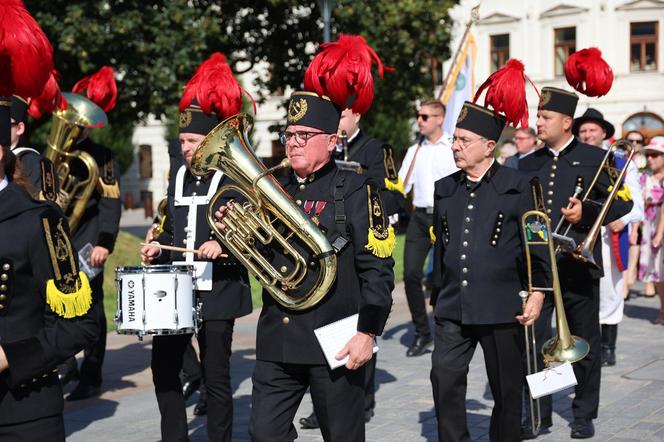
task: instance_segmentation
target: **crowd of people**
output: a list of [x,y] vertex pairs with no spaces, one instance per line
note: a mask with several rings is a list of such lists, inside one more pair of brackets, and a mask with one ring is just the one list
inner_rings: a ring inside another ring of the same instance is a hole
[[[194,279],[191,292],[179,297],[196,299],[179,312],[177,279],[174,281],[176,311],[165,310],[175,327],[130,330],[139,336],[152,335],[151,367],[163,441],[188,441],[188,425],[184,402],[195,387],[182,382],[181,372],[193,363],[204,381],[205,402],[197,414],[207,414],[208,438],[215,441],[231,441],[234,409],[229,369],[235,319],[252,312],[248,273],[259,275],[263,287],[262,307],[256,330],[256,364],[252,376],[252,406],[249,433],[253,441],[291,441],[297,438],[294,415],[308,390],[314,406],[312,414],[300,422],[304,428],[320,428],[324,441],[364,441],[366,424],[375,413],[376,338],[384,332],[393,303],[395,222],[408,204],[412,205],[404,242],[404,285],[416,335],[405,357],[422,357],[433,346],[429,373],[440,441],[466,441],[470,438],[465,410],[468,368],[478,343],[482,350],[494,402],[488,436],[494,441],[517,441],[539,437],[539,430],[553,426],[551,395],[542,398],[538,425],[531,423],[525,381],[523,327],[533,327],[537,349],[553,338],[552,317],[557,295],[563,303],[571,333],[590,345],[578,358],[548,353],[536,361],[539,371],[550,363],[572,362],[575,379],[570,438],[593,438],[598,417],[601,367],[615,365],[618,324],[637,278],[646,283],[645,296],[660,295],[660,316],[653,322],[664,324],[664,137],[654,137],[646,144],[644,134],[632,130],[622,136],[626,142],[614,149],[615,127],[595,108],[574,119],[579,97],[571,89],[542,87],[535,130],[527,126],[526,102],[506,104],[500,98],[509,95],[525,97],[525,66],[512,59],[480,87],[487,90],[484,105],[474,100],[464,102],[452,135],[442,131],[446,108],[439,100],[421,100],[416,119],[420,137],[407,151],[399,169],[388,144],[359,129],[361,119],[370,110],[373,98],[372,64],[383,65],[361,36],[341,35],[338,41],[323,45],[304,75],[304,88],[291,94],[281,138],[289,161],[268,170],[252,154],[246,137],[251,118],[242,114],[243,90],[222,53],[203,61],[185,87],[180,103],[179,150],[176,143],[162,219],[148,234],[140,253],[144,265],[131,270],[143,274],[142,287],[119,288],[118,322],[135,321],[135,311],[122,311],[124,297],[143,289],[156,263]],[[107,323],[103,308],[103,265],[114,248],[120,216],[119,163],[109,149],[90,141],[89,132],[105,124],[114,103],[115,75],[109,66],[77,83],[66,108],[52,109],[66,139],[52,138],[44,155],[21,144],[30,99],[18,95],[0,98],[0,440],[64,441],[62,387],[72,380],[79,379],[67,398],[70,402],[100,395]],[[594,63],[572,86],[578,93],[606,95],[613,75],[598,51],[583,49],[570,57],[566,63]],[[601,238],[583,262],[563,252],[553,257],[539,248],[524,258],[533,237],[553,247],[553,232],[545,226],[564,226],[565,243],[586,241],[588,232],[601,227]],[[429,255],[434,326],[432,328],[422,283],[426,259]],[[329,349],[321,336],[332,327],[347,337],[338,348]],[[516,126],[513,139],[497,147],[506,126]],[[178,329],[179,315],[189,315],[196,327]],[[170,299],[167,286],[150,293],[158,301]],[[190,343],[195,333],[200,351],[200,364]],[[291,167],[279,180],[270,174],[287,165]],[[539,211],[527,222],[521,216],[536,208]],[[102,84],[112,85],[109,94],[98,94]],[[73,355],[85,351],[80,367]],[[634,162],[626,153],[634,148]]]

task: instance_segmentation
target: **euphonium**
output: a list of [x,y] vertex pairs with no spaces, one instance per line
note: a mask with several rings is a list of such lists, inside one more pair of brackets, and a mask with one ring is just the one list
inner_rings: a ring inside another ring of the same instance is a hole
[[[233,180],[235,184],[224,185],[213,196],[208,206],[207,221],[217,237],[254,276],[278,303],[291,310],[303,310],[314,306],[327,294],[336,277],[336,256],[332,247],[323,233],[284,191],[272,174],[277,169],[289,165],[288,159],[272,169],[267,169],[257,157],[247,138],[247,133],[253,122],[249,115],[238,114],[223,121],[206,136],[192,157],[190,169],[195,176],[204,176],[215,170],[219,170]],[[226,228],[223,233],[215,226],[214,211],[218,209],[220,196],[233,190],[245,198],[246,202],[234,205],[223,220]]]
[[[610,146],[598,168],[592,181],[585,193],[582,202],[588,199],[602,172],[606,170],[613,181],[609,194],[604,203],[593,225],[586,236],[575,248],[571,249],[567,246],[559,247],[559,251],[565,252],[575,259],[583,262],[595,268],[599,267],[595,261],[593,252],[603,224],[616,195],[620,189],[628,169],[629,164],[633,157],[635,152],[633,145],[626,140],[619,140]],[[612,153],[617,156],[619,154],[627,159],[619,173],[616,172],[615,167],[610,164],[611,156]],[[567,236],[571,226],[569,224],[566,230],[564,236],[557,234],[565,219],[562,216],[554,235],[555,241],[566,241],[569,245],[570,241]],[[581,193],[581,189],[577,187],[574,197],[576,197]]]
[[[94,158],[86,152],[74,149],[74,144],[85,128],[101,127],[107,124],[106,114],[93,102],[80,95],[72,93],[62,93],[67,102],[67,108],[63,110],[57,110],[53,112],[53,122],[45,155],[54,165],[59,182],[59,191],[57,202],[67,218],[71,232],[75,231],[85,210],[87,204],[99,180],[99,168]],[[79,161],[87,172],[83,178],[71,175],[72,165]]]

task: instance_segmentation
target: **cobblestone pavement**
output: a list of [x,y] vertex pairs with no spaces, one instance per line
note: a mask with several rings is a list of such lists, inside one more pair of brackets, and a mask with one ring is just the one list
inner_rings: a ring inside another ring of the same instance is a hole
[[[639,297],[629,301],[625,308],[625,318],[619,328],[617,351],[617,366],[603,370],[599,418],[595,421],[597,441],[664,441],[664,326],[651,324],[659,309],[659,300]],[[140,342],[134,337],[120,336],[110,333],[104,373],[104,392],[101,397],[77,403],[67,403],[65,416],[68,441],[76,442],[127,441],[156,441],[160,439],[158,410],[152,387],[149,367],[150,339]],[[395,290],[395,307],[379,345],[377,379],[378,383],[376,415],[366,427],[367,441],[436,441],[437,437],[429,376],[431,359],[429,354],[414,358],[405,358],[405,351],[413,336],[402,283]],[[251,373],[254,362],[254,334],[258,311],[236,322],[232,368],[235,413],[234,422],[234,440],[249,440],[247,429],[251,403]],[[468,423],[473,440],[488,441],[488,430],[492,401],[486,378],[481,349],[477,349],[469,371],[467,403]],[[543,441],[569,441],[572,394],[567,390],[554,395],[553,431],[537,439]],[[187,406],[191,441],[206,441],[205,417],[193,417],[194,395]],[[300,441],[323,441],[318,430],[298,430]],[[296,420],[309,414],[312,408],[307,394],[298,412]]]

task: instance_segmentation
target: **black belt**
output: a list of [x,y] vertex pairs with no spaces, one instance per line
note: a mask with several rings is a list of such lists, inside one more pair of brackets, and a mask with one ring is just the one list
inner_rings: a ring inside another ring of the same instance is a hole
[[432,215],[434,212],[434,208],[432,207],[416,207],[414,210],[414,212],[421,213],[428,215]]

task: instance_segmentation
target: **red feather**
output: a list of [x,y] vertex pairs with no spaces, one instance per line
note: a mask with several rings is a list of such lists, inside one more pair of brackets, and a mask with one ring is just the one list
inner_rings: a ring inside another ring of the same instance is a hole
[[56,108],[62,110],[66,109],[67,105],[66,99],[62,96],[60,87],[58,83],[59,73],[55,70],[53,70],[40,96],[31,99],[28,111],[29,115],[35,119],[40,119],[44,113],[52,113]]
[[87,97],[101,108],[105,113],[110,111],[117,105],[117,85],[115,79],[113,68],[109,66],[104,66],[99,71],[80,80],[73,87],[72,92],[81,94],[82,91],[87,89]]
[[305,73],[304,82],[304,90],[327,96],[335,103],[343,108],[349,107],[349,100],[355,99],[351,107],[354,113],[364,114],[368,111],[374,98],[372,69],[372,64],[376,63],[380,77],[383,78],[384,70],[392,71],[394,68],[384,67],[379,57],[362,36],[340,34],[339,41],[321,44],[322,50],[312,61]]
[[180,102],[180,110],[183,111],[196,99],[202,110],[208,114],[215,113],[218,117],[225,119],[240,112],[242,108],[242,94],[243,90],[234,76],[225,56],[219,52],[215,52],[198,67],[194,75],[185,86],[185,90]]
[[521,61],[514,59],[509,59],[505,65],[490,75],[488,79],[479,87],[474,97],[473,102],[477,101],[484,89],[487,89],[484,105],[492,107],[495,113],[503,113],[509,123],[515,127],[519,124],[523,127],[528,127],[528,109],[526,97],[524,65]]
[[601,55],[601,51],[597,48],[591,47],[576,52],[569,56],[564,65],[564,70],[567,81],[577,91],[591,97],[599,97],[607,94],[612,86],[613,78],[613,73],[611,68]]
[[14,94],[25,97],[35,96],[40,94],[46,83],[53,68],[53,50],[50,43],[37,23],[25,8],[21,0],[0,0],[0,96],[10,96]]

